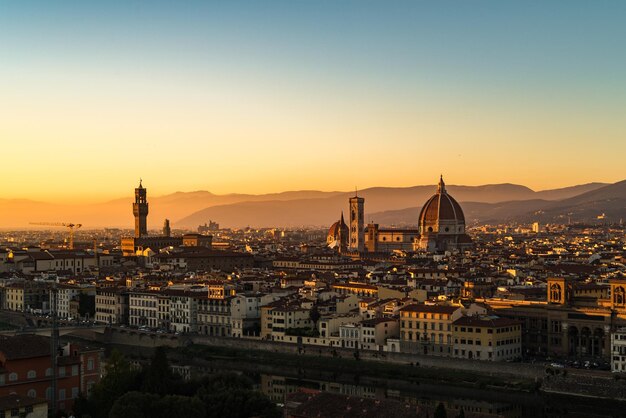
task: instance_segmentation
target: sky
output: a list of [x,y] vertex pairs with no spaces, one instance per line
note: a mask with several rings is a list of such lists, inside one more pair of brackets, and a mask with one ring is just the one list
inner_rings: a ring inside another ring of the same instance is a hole
[[349,190],[359,187],[435,184],[441,173],[449,184],[475,185],[511,182],[540,190],[596,181],[613,182],[625,179],[626,133],[626,1],[340,1],[62,1],[0,0],[0,198],[69,202],[101,201],[128,195],[141,177],[153,196],[180,191],[207,190],[216,193],[262,193],[304,189]]

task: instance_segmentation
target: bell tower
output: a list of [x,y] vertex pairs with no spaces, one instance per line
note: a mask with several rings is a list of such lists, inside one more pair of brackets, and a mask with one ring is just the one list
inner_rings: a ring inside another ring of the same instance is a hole
[[573,295],[573,285],[571,281],[561,277],[552,277],[547,279],[547,300],[549,304],[570,305]]
[[147,190],[142,186],[142,182],[140,178],[139,188],[135,188],[135,201],[133,204],[133,212],[135,219],[135,237],[139,238],[147,235],[147,219],[148,211],[147,194]]
[[358,197],[358,193],[356,191],[354,197],[349,198],[350,208],[350,231],[349,229],[350,237],[349,248],[353,251],[363,252],[364,250],[365,239],[364,232],[364,198]]

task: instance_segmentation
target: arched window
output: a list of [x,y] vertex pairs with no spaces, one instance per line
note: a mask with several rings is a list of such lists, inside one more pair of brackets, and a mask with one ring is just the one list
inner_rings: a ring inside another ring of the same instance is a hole
[[36,378],[36,371],[32,370],[31,370],[27,372],[27,377],[28,379],[32,379]]
[[9,381],[14,381],[18,380],[18,374],[14,372],[9,374]]
[[561,286],[558,284],[552,284],[550,288],[550,300],[556,302],[562,301],[561,300]]
[[626,301],[626,297],[624,287],[620,286],[614,289],[614,303],[617,305],[624,305]]
[[36,398],[36,390],[32,389],[27,392],[27,396],[32,398]]

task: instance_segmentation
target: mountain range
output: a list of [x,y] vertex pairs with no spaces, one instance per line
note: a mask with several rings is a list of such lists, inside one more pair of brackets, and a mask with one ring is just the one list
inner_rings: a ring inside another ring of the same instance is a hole
[[[356,192],[302,190],[259,195],[245,194],[216,195],[207,191],[178,192],[162,196],[148,196],[150,207],[148,222],[150,229],[160,229],[165,218],[170,218],[174,227],[194,228],[212,219],[224,227],[319,226],[328,225],[338,219],[342,210],[347,211],[349,198]],[[468,222],[497,222],[509,220],[550,222],[570,218],[577,220],[593,219],[603,213],[610,219],[626,218],[626,180],[615,184],[593,183],[552,190],[536,191],[524,186],[512,184],[499,184],[476,186],[447,185],[447,190],[462,205]],[[130,192],[128,197],[97,204],[65,205],[19,199],[0,199],[0,227],[24,227],[34,221],[82,223],[86,229],[106,226],[129,228],[133,227],[132,202],[133,196]],[[366,222],[373,221],[382,225],[415,225],[421,205],[437,190],[435,185],[407,187],[375,187],[358,191],[358,195],[365,198]]]

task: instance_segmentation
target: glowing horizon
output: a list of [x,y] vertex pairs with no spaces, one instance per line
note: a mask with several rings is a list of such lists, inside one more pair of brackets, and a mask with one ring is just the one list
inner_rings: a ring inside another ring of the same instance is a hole
[[377,186],[402,187],[435,183],[442,172],[448,184],[463,185],[515,183],[540,191],[592,182],[612,183],[626,179],[623,161],[626,150],[626,54],[619,41],[626,38],[624,2],[592,4],[583,1],[529,4],[514,2],[439,2],[435,4],[366,2],[196,2],[101,2],[22,2],[0,3],[0,136],[2,143],[0,198],[79,203],[104,201],[129,196],[141,176],[152,197],[180,191],[206,190],[217,194],[240,193],[260,194],[296,190],[346,191]]

